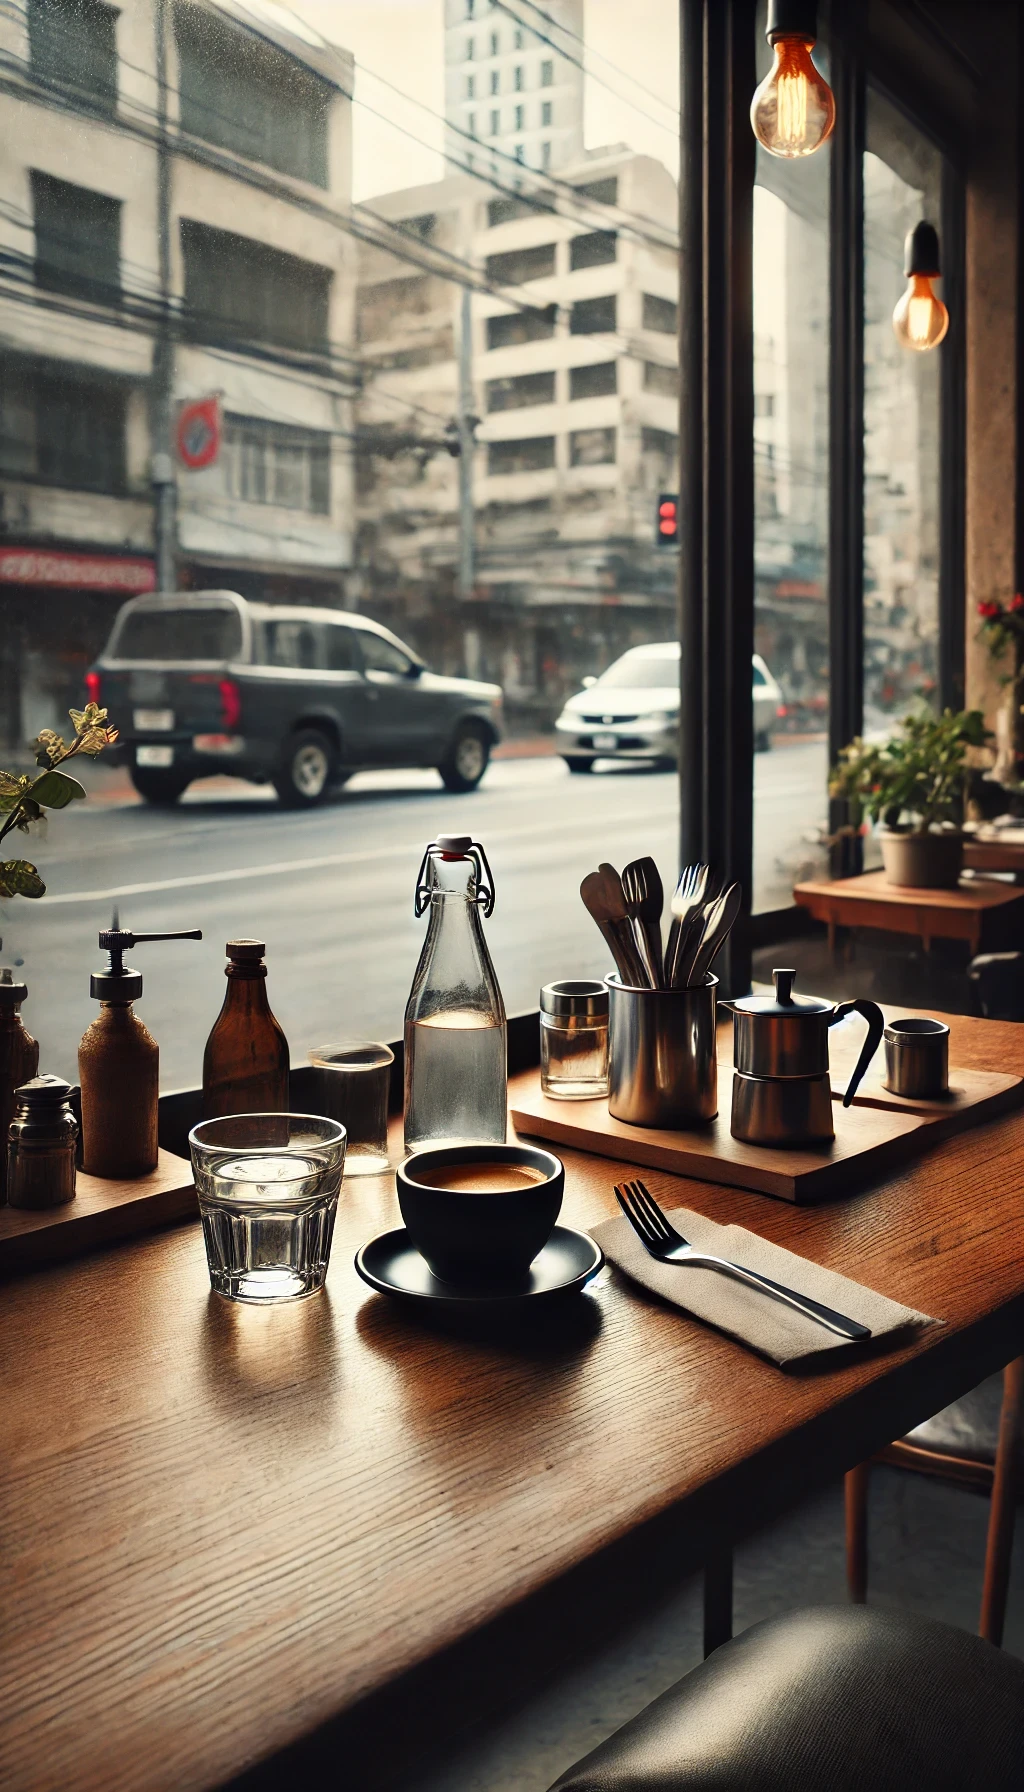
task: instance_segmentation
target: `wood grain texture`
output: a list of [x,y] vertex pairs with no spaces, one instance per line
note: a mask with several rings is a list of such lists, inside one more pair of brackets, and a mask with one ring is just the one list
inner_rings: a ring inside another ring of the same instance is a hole
[[121,1181],[102,1179],[77,1171],[75,1201],[61,1207],[36,1211],[0,1206],[0,1276],[82,1256],[96,1249],[147,1233],[198,1213],[190,1163],[160,1149],[156,1171],[145,1177]]
[[794,900],[815,918],[826,923],[833,939],[836,926],[875,928],[920,937],[927,947],[933,937],[965,940],[976,954],[984,945],[1017,944],[1024,935],[1024,891],[1008,884],[982,880],[966,880],[953,890],[914,889],[890,884],[883,871],[877,871],[847,879],[802,882],[794,887]]
[[[16,1792],[166,1792],[216,1786],[336,1719],[330,1740],[337,1783],[375,1789],[389,1745],[421,1751],[432,1724],[449,1723],[469,1684],[485,1692],[510,1672],[509,1634],[523,1662],[592,1595],[595,1613],[614,1600],[646,1539],[660,1545],[651,1591],[700,1562],[722,1536],[746,1534],[803,1493],[852,1467],[1021,1351],[1024,1326],[1024,1116],[1017,1113],[951,1141],[854,1200],[803,1209],[705,1182],[648,1174],[655,1194],[751,1229],[947,1321],[899,1350],[795,1378],[610,1276],[549,1337],[454,1337],[424,1328],[359,1282],[351,1262],[358,1244],[398,1221],[392,1185],[367,1179],[344,1190],[325,1296],[260,1312],[210,1296],[200,1228],[194,1223],[9,1282],[0,1309],[5,1421],[0,1476],[0,1529],[5,1595],[0,1612],[0,1783]],[[1024,1073],[1024,1028],[953,1018],[957,1062]],[[567,1149],[565,1223],[588,1227],[615,1212],[608,1163]],[[462,1664],[449,1704],[442,1696],[450,1660]]]
[[605,1100],[567,1102],[552,1099],[541,1093],[539,1071],[525,1072],[510,1081],[510,1110],[515,1126],[523,1135],[566,1144],[601,1156],[756,1191],[763,1195],[800,1204],[822,1200],[858,1189],[926,1147],[925,1135],[932,1122],[915,1114],[899,1115],[874,1106],[839,1108],[834,1113],[836,1136],[831,1146],[763,1147],[733,1138],[730,1131],[732,1069],[719,1067],[719,1115],[705,1127],[686,1131],[631,1126],[611,1116]]

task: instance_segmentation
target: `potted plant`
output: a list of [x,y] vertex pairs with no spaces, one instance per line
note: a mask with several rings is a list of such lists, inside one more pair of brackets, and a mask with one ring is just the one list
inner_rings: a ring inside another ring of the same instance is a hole
[[[83,711],[69,711],[75,734],[70,744],[52,730],[43,730],[33,745],[36,763],[44,769],[35,778],[0,770],[0,844],[13,830],[27,832],[43,818],[44,811],[66,808],[70,802],[86,797],[84,786],[62,769],[75,756],[95,757],[107,746],[116,743],[117,731],[107,726],[107,711],[90,702]],[[18,895],[37,899],[45,893],[45,886],[35,866],[27,860],[0,858],[0,901]]]
[[865,816],[884,824],[880,836],[885,873],[890,882],[907,887],[948,888],[956,886],[962,866],[963,840],[961,829],[968,772],[968,749],[984,746],[989,736],[981,711],[945,711],[939,716],[924,708],[903,718],[894,734],[884,743],[869,743],[858,737],[843,750],[829,780],[830,797],[847,800],[851,826],[859,829]]

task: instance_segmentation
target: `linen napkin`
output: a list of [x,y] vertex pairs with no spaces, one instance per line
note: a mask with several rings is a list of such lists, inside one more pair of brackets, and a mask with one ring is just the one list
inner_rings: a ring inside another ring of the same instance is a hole
[[592,1229],[592,1235],[613,1265],[656,1295],[750,1347],[783,1368],[831,1351],[870,1347],[882,1338],[905,1343],[911,1331],[943,1322],[894,1301],[858,1283],[795,1254],[737,1225],[721,1225],[685,1208],[666,1209],[670,1222],[695,1247],[759,1272],[870,1328],[873,1337],[856,1346],[773,1298],[745,1286],[720,1271],[661,1263],[649,1254],[622,1215]]

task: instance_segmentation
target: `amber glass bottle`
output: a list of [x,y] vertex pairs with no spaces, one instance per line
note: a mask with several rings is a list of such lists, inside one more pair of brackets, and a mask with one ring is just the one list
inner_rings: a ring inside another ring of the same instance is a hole
[[0,1204],[6,1199],[7,1147],[8,1132],[15,1110],[15,1089],[36,1076],[38,1069],[39,1045],[26,1030],[20,1016],[20,1007],[28,993],[26,985],[15,981],[11,970],[3,967],[0,971]]
[[203,1074],[203,1114],[206,1119],[241,1113],[289,1112],[289,1049],[287,1040],[268,1004],[263,942],[247,940],[227,942],[227,987],[223,1005],[205,1047]]

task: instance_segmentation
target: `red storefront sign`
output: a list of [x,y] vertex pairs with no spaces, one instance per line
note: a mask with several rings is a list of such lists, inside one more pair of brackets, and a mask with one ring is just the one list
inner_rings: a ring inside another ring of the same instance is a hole
[[26,585],[56,588],[73,588],[130,595],[154,590],[156,586],[155,563],[149,558],[67,553],[57,550],[0,546],[0,585]]

